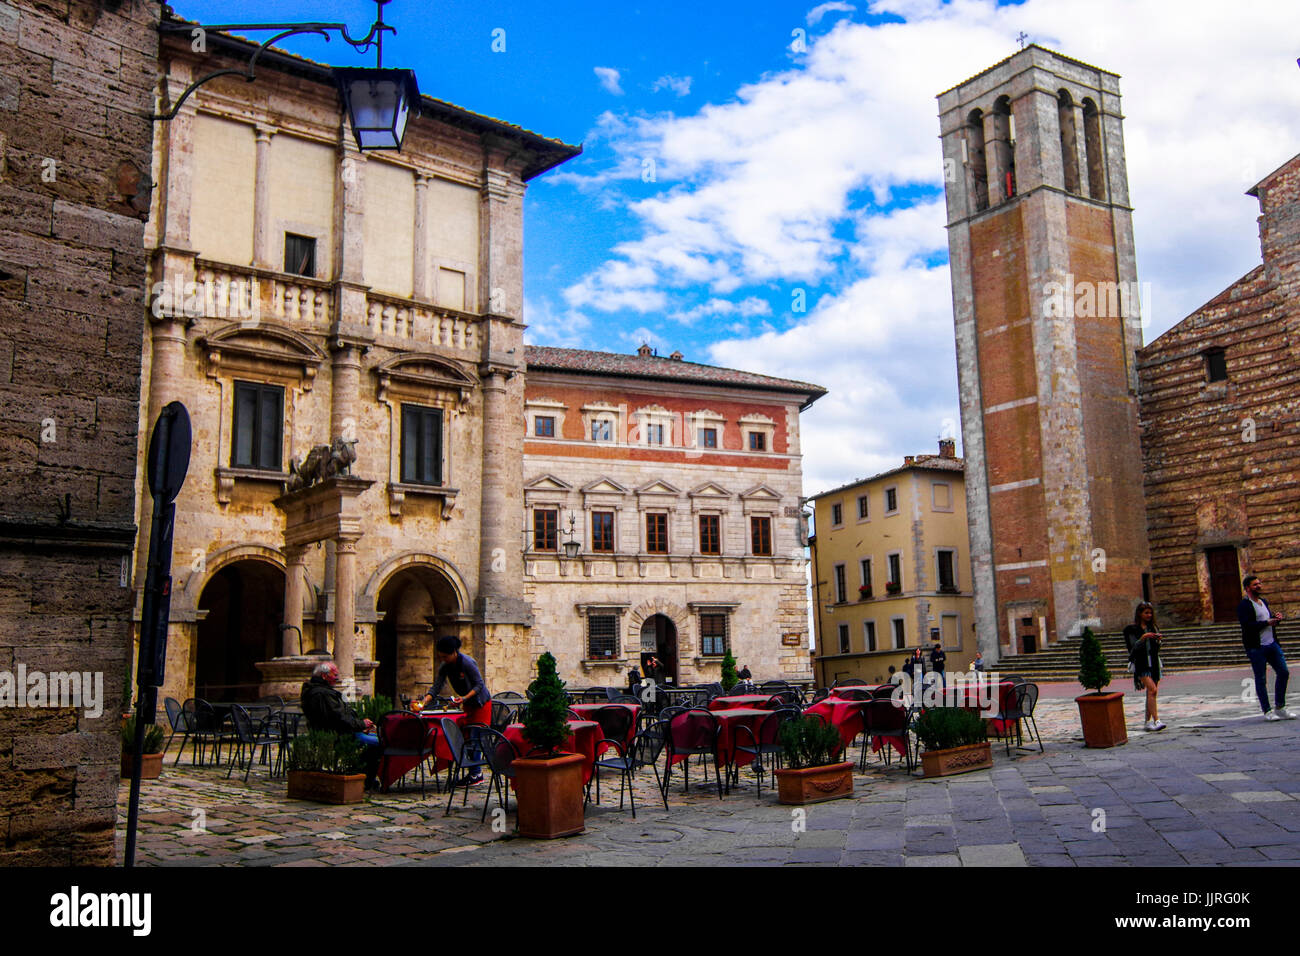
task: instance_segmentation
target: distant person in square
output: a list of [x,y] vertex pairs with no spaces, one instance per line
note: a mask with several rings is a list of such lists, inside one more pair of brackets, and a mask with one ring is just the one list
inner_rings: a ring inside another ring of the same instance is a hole
[[974,659],[971,665],[971,670],[976,672],[983,673],[985,669],[985,663],[981,652],[977,651]]
[[1158,685],[1161,675],[1160,649],[1162,638],[1156,623],[1153,606],[1145,601],[1136,605],[1134,623],[1126,626],[1123,633],[1133,668],[1135,689],[1146,691],[1145,718],[1144,728],[1148,731],[1157,731],[1165,729],[1166,725],[1158,719]]
[[946,678],[945,669],[946,655],[940,643],[936,641],[930,655],[930,663],[933,670],[941,683],[942,687],[946,689]]
[[[1243,644],[1252,668],[1257,696],[1266,720],[1293,719],[1297,716],[1284,705],[1289,672],[1282,648],[1276,637],[1275,628],[1282,620],[1281,614],[1272,610],[1263,596],[1263,586],[1258,576],[1251,574],[1243,579],[1244,596],[1238,607],[1238,620],[1241,628]],[[1270,708],[1266,683],[1266,669],[1272,665],[1275,675],[1274,695],[1275,708]]]
[[749,668],[746,664],[742,664],[741,670],[737,674],[738,679],[744,681],[748,681],[752,679],[752,674]]

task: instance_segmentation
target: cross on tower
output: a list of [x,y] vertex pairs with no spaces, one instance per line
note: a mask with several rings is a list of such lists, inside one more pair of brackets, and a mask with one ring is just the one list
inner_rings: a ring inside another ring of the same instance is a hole
[[1024,49],[1025,42],[1028,38],[1026,34],[1023,31],[1018,34],[1017,39],[1021,49]]

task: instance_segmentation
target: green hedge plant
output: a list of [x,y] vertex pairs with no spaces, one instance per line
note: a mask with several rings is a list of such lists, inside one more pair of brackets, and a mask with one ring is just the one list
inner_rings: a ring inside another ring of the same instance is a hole
[[535,747],[545,752],[546,756],[556,756],[570,735],[567,719],[569,705],[564,682],[559,679],[555,657],[549,652],[544,652],[538,660],[538,678],[529,686],[533,693],[525,712],[523,736]]
[[790,719],[781,725],[777,734],[782,750],[784,765],[787,769],[804,769],[836,764],[840,762],[843,745],[838,729],[813,716]]
[[988,739],[984,721],[977,712],[960,707],[936,707],[926,709],[916,721],[915,732],[927,751],[942,750],[984,742]]
[[1100,643],[1089,627],[1084,630],[1079,650],[1080,668],[1078,678],[1081,686],[1098,694],[1111,682],[1111,676],[1106,658]]
[[[163,748],[164,731],[162,727],[156,724],[150,724],[145,731],[143,754],[150,754],[160,753]],[[132,715],[122,726],[121,737],[124,750],[130,753],[134,746],[136,727],[136,716]]]
[[725,653],[722,662],[721,677],[720,682],[724,691],[730,691],[739,681],[736,665],[736,661],[729,649]]
[[353,736],[325,730],[314,730],[292,740],[287,762],[288,770],[345,775],[360,774],[364,769],[363,747]]
[[382,716],[393,710],[393,702],[391,698],[384,695],[375,695],[373,696],[364,696],[358,700],[354,708],[357,715],[363,719],[369,719],[377,724]]

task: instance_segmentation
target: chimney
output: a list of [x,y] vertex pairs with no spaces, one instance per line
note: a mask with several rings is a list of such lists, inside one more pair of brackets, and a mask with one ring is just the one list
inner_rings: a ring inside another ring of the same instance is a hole
[[955,439],[946,438],[939,440],[939,454],[940,458],[955,459]]
[[681,351],[677,350],[672,353],[669,357],[671,360],[678,361],[682,361],[684,356]]
[[643,342],[637,350],[637,355],[641,357],[651,357],[653,353],[648,343]]
[[915,456],[908,455],[904,457],[904,466],[912,466],[915,461]]

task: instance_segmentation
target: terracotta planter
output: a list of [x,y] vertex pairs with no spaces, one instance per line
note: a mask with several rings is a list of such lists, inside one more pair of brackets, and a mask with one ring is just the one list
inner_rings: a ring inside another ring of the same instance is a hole
[[923,752],[921,758],[925,777],[934,777],[957,774],[991,768],[993,764],[989,741],[979,743]]
[[289,771],[287,796],[292,799],[298,799],[331,804],[350,804],[359,803],[364,800],[364,774],[343,775],[309,771]]
[[584,817],[583,755],[578,754],[562,754],[556,757],[518,758],[514,763],[519,835],[535,839],[550,839],[582,833],[585,828]]
[[1127,738],[1122,693],[1106,693],[1102,694],[1086,694],[1075,698],[1079,708],[1085,746],[1092,748],[1107,748],[1127,743]]
[[777,769],[773,771],[777,779],[779,803],[786,805],[802,805],[822,802],[852,795],[854,784],[852,771],[853,763],[849,761],[840,763],[801,769]]
[[[142,755],[141,762],[141,779],[156,779],[160,777],[163,758],[163,753],[147,753]],[[124,752],[121,756],[120,771],[122,779],[131,779],[134,767],[134,753]]]

